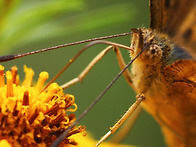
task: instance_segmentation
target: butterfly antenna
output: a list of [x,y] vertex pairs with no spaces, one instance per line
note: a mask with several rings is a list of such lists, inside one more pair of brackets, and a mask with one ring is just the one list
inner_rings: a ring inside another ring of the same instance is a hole
[[43,52],[57,49],[70,46],[76,45],[80,44],[94,41],[99,40],[107,39],[117,37],[124,36],[132,34],[132,32],[127,32],[129,33],[125,33],[113,35],[101,37],[90,39],[80,41],[66,44],[60,45],[59,45],[52,47],[42,49],[34,51],[33,51],[26,53],[11,55],[4,56],[0,56],[0,62],[3,62],[12,60],[26,56],[39,53]]
[[124,69],[122,69],[119,73],[108,85],[100,94],[91,104],[73,123],[60,135],[57,140],[54,141],[51,145],[51,147],[58,147],[58,146],[64,139],[68,134],[71,129],[81,120],[85,117],[98,102],[103,96],[110,88],[118,79],[123,73],[133,62],[149,45],[148,43],[147,45],[145,45],[141,51],[126,65]]

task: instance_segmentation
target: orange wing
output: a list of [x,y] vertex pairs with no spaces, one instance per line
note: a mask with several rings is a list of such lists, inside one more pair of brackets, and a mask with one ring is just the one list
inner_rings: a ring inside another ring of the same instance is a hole
[[196,59],[196,0],[150,0],[150,5],[151,21],[150,28],[159,32],[168,34],[172,40],[175,44],[184,48]]

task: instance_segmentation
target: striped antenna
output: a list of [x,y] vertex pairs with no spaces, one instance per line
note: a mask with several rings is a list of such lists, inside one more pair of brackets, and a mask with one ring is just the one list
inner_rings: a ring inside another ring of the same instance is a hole
[[80,44],[94,41],[106,39],[117,37],[123,36],[130,35],[133,33],[131,32],[127,32],[129,33],[125,33],[113,35],[101,37],[90,39],[79,41],[71,43],[60,45],[55,46],[51,47],[38,50],[25,53],[12,55],[0,56],[0,62],[4,62],[12,60],[26,56],[39,53],[43,52],[57,49],[66,47]]

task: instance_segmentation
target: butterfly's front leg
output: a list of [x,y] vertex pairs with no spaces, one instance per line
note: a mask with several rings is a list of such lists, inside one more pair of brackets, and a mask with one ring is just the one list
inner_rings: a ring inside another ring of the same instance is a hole
[[95,146],[96,147],[98,146],[112,134],[114,134],[119,127],[134,113],[137,109],[141,109],[140,103],[145,99],[145,98],[144,94],[140,94],[136,96],[136,100],[135,103],[133,103],[125,113],[118,121],[113,127],[110,127],[110,131],[103,136],[98,142]]
[[[116,46],[114,46],[114,50],[116,54],[117,59],[119,64],[119,66],[121,70],[125,68],[126,65],[123,58],[121,53],[118,47]],[[123,75],[125,78],[128,84],[132,87],[132,78],[130,73],[128,69],[126,69],[123,73]]]
[[[84,78],[88,73],[95,65],[98,61],[99,61],[104,57],[106,53],[112,49],[114,49],[114,50],[116,54],[119,65],[121,69],[125,68],[125,63],[118,47],[122,47],[128,49],[130,48],[119,44],[114,43],[110,43],[113,44],[109,46],[99,53],[86,67],[77,77],[68,82],[63,85],[62,86],[63,89],[65,89],[77,83],[78,82],[83,80]],[[127,68],[123,74],[126,80],[131,87],[132,85],[131,75],[130,73]],[[87,48],[88,47],[92,46],[91,45],[91,43],[89,46],[87,44]],[[93,43],[92,41],[92,45],[94,45]],[[105,44],[108,42],[104,42]]]
[[97,55],[86,67],[77,77],[73,79],[61,86],[63,89],[66,89],[80,81],[82,81],[84,78],[88,73],[95,65],[98,61],[100,61],[105,55],[105,54],[113,48],[113,46],[109,46],[106,48]]

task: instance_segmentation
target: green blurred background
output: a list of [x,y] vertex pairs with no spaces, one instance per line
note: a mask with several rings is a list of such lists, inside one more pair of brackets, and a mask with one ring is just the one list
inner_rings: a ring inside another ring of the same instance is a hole
[[[149,27],[149,6],[147,0],[106,0],[108,1],[100,0],[41,0],[0,0],[0,51],[1,55],[21,53],[76,41],[126,32],[129,32],[132,27]],[[112,126],[135,100],[135,95],[129,86],[122,76],[96,106],[80,123],[86,125],[88,131],[97,139],[98,139],[107,132],[110,126]],[[75,85],[64,91],[75,95],[78,106],[77,115],[81,114],[84,110],[98,95],[106,86],[120,71],[117,62],[114,52],[111,51],[98,63],[82,82]],[[41,71],[48,71],[50,74],[50,79],[68,62],[70,58],[78,52],[85,44],[74,46],[30,56],[1,64],[8,69],[14,65],[18,66],[21,79],[24,77],[23,68],[24,63],[36,71],[35,80]],[[152,117],[143,111],[132,130],[122,143],[125,143],[140,146],[160,147],[165,146],[161,132],[159,127]],[[85,52],[57,81],[60,85],[70,80],[78,75],[84,68],[106,45],[96,45]],[[124,37],[114,38],[108,40],[130,46],[130,35]],[[126,62],[128,62],[130,59],[126,50],[122,50]]]

